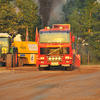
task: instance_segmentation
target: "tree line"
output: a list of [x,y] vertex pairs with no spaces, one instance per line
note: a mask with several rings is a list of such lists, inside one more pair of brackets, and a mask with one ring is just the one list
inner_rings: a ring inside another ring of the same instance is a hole
[[97,0],[71,0],[67,0],[67,2],[63,7],[63,11],[65,15],[65,23],[67,23],[71,24],[71,29],[72,33],[76,36],[76,44],[75,49],[76,47],[76,52],[80,53],[81,55],[82,64],[86,64],[89,63],[93,64],[96,63],[94,64],[100,63],[100,3],[97,2]]
[[33,41],[35,36],[35,30],[37,25],[38,28],[42,28],[42,23],[40,18],[37,14],[38,10],[38,7],[33,0],[15,0],[17,1],[11,0],[0,0],[0,33],[4,32],[12,34],[13,33],[14,35],[14,31],[16,34],[16,32],[21,34],[22,36],[23,34],[22,39],[25,40],[26,28],[28,25],[29,38],[32,42]]
[[[76,53],[80,53],[82,58],[81,60],[82,64],[93,63],[99,63],[100,61],[100,52],[99,54],[100,48],[100,3],[96,2],[98,0],[67,0],[66,4],[64,5],[62,10],[64,13],[64,18],[60,19],[62,20],[62,24],[71,24],[71,31],[74,36],[75,34],[76,40],[74,47],[76,49]],[[39,15],[38,14],[38,7],[36,3],[32,0],[0,0],[0,33],[4,33],[4,32],[12,34],[12,33],[17,32],[21,34],[22,36],[23,34],[22,39],[25,40],[26,31],[26,27],[28,26],[29,40],[33,41],[35,37],[35,33],[36,25],[39,29],[43,28],[41,19]],[[59,24],[59,21],[55,21],[58,22],[55,24]],[[54,24],[53,22],[52,24]]]

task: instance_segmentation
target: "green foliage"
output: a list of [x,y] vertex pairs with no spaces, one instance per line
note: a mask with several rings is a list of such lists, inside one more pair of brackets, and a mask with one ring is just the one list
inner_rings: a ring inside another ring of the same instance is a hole
[[[96,0],[70,0],[70,1],[66,3],[63,7],[63,11],[65,14],[65,23],[71,24],[71,29],[73,33],[77,38],[76,42],[77,43],[79,44],[81,39],[81,44],[88,43],[90,44],[87,46],[84,45],[84,49],[85,49],[87,50],[84,50],[84,54],[83,51],[83,50],[79,50],[82,55],[82,62],[84,63],[88,63],[86,62],[87,60],[87,52],[89,52],[89,55],[90,59],[89,59],[91,63],[95,63],[100,61],[100,51],[99,53],[100,49],[100,5],[99,3],[95,3]],[[81,37],[80,41],[78,38]],[[82,41],[84,40],[85,42]]]
[[91,23],[93,31],[100,31],[100,4],[95,4],[92,10],[92,17],[93,21],[92,19]]
[[63,7],[63,9],[62,9],[65,14],[65,21],[68,21],[69,20],[68,17],[70,15],[75,11],[78,11],[76,12],[80,13],[80,11],[84,9],[86,7],[87,1],[85,0],[71,0],[67,2]]
[[89,36],[88,41],[90,44],[90,46],[93,50],[94,53],[95,51],[96,59],[98,59],[99,62],[100,60],[100,4],[95,4],[93,8],[92,9],[92,15],[91,20],[92,18],[91,23],[91,25],[92,31]]
[[81,61],[82,59],[81,63],[84,64],[88,63],[88,57],[86,52],[85,50],[82,54],[81,52]]
[[35,36],[35,32],[36,26],[37,26],[39,30],[42,26],[42,25],[40,17],[37,14],[38,11],[38,7],[33,0],[16,0],[16,2],[11,2],[14,0],[0,0],[0,32],[5,32],[10,33],[14,31],[14,30],[19,32],[22,36],[23,34],[23,40],[25,40],[26,32],[26,28],[28,25],[29,39],[33,41]]
[[16,11],[14,7],[13,8],[13,4],[12,6],[9,1],[12,1],[10,0],[5,1],[7,0],[1,0],[0,3],[1,1],[0,6],[0,32],[8,32],[9,33],[13,31],[14,30],[16,30],[18,25],[17,20]]
[[19,19],[19,23],[20,29],[19,30],[21,33],[21,35],[22,33],[25,39],[25,33],[26,35],[25,30],[26,32],[26,27],[28,26],[29,39],[33,41],[35,36],[35,30],[37,25],[40,29],[41,25],[41,21],[37,14],[38,10],[38,6],[35,4],[33,0],[16,0],[16,5],[19,9],[18,15]]

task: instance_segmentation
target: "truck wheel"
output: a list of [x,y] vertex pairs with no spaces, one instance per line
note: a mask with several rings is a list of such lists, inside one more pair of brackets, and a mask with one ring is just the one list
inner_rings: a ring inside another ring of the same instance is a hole
[[75,68],[74,64],[72,67],[72,70],[76,69]]
[[17,67],[18,65],[18,53],[16,51],[13,55],[13,67]]
[[64,69],[66,72],[67,68],[67,67],[65,67]]
[[18,65],[19,67],[23,67],[23,59],[20,58],[18,61]]
[[13,64],[12,58],[12,54],[7,54],[6,63],[6,68],[11,68]]
[[44,67],[39,67],[39,71],[43,71],[44,69]]
[[72,65],[71,63],[70,67],[67,68],[67,71],[72,71],[73,67],[72,69]]
[[0,62],[0,67],[2,67],[2,62]]

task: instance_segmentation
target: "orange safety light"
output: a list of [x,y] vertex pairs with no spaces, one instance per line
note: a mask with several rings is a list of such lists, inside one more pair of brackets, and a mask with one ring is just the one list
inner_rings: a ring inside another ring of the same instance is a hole
[[47,27],[44,28],[47,29]]

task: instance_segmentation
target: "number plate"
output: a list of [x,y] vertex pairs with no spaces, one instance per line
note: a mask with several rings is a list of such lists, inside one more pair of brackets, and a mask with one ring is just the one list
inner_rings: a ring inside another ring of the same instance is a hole
[[51,62],[51,65],[54,66],[58,66],[60,64],[57,62]]

